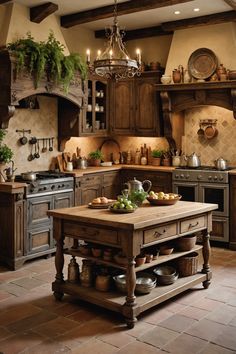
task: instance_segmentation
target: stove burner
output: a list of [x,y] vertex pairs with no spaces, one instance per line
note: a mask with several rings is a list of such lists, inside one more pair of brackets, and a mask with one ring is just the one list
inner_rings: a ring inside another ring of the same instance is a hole
[[69,175],[65,173],[61,172],[49,171],[41,171],[36,173],[37,179],[45,179],[56,178],[54,179],[68,177]]

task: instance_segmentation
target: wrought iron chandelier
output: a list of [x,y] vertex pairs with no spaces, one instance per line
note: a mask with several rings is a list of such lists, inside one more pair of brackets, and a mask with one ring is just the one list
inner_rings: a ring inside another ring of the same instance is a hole
[[99,51],[96,59],[94,62],[92,70],[93,70],[95,74],[108,79],[113,79],[117,80],[121,79],[130,78],[136,75],[141,75],[141,55],[140,50],[136,50],[137,58],[135,59],[131,59],[128,53],[122,40],[124,33],[120,31],[118,24],[117,17],[117,0],[113,0],[115,1],[114,10],[114,16],[113,25],[110,29],[110,33],[108,35],[107,33],[108,41],[106,48],[103,52]]

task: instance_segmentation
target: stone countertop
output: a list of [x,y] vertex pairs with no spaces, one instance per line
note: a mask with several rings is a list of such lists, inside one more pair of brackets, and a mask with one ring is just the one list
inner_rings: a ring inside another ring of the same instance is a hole
[[229,171],[229,174],[232,175],[236,175],[236,168],[234,169]]

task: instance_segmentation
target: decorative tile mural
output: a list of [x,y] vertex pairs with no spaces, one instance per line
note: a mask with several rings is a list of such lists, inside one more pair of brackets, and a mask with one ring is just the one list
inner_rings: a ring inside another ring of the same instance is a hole
[[[213,165],[215,159],[222,157],[228,160],[229,165],[236,166],[236,121],[233,116],[233,112],[224,108],[213,106],[201,106],[190,110],[186,110],[184,126],[185,134],[182,138],[182,150],[188,155],[194,152],[200,156],[202,165]],[[216,127],[218,131],[218,135],[212,139],[208,139],[203,135],[198,135],[197,132],[199,128],[199,122],[203,119],[217,119]]]

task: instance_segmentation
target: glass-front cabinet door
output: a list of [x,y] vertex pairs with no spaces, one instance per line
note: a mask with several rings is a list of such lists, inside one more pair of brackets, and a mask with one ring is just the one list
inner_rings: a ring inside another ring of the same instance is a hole
[[107,82],[96,76],[91,75],[88,80],[88,94],[87,101],[81,112],[81,135],[88,136],[86,135],[107,136],[108,124],[108,91]]

